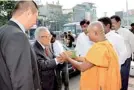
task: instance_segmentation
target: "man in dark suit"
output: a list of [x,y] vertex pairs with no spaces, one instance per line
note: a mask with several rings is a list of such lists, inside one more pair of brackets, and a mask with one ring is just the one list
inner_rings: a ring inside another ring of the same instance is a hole
[[8,23],[0,28],[0,90],[40,90],[40,84],[38,70],[36,59],[34,55],[34,53],[31,48],[27,37],[25,33],[25,31],[29,29],[35,24],[36,24],[36,20],[38,15],[38,11],[36,3],[32,1],[19,1],[16,5],[11,19]]
[[57,80],[56,76],[56,72],[55,70],[58,64],[63,63],[63,61],[57,57],[55,57],[51,47],[51,37],[52,37],[48,29],[44,27],[41,27],[37,28],[35,32],[35,36],[36,40],[33,46],[34,49],[37,56],[37,59],[39,68],[39,72],[42,84],[42,90],[58,90]]

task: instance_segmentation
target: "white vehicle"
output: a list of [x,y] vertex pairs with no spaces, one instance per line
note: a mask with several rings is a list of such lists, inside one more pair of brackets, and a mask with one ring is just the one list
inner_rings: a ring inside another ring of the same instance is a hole
[[131,26],[125,26],[123,27],[129,29],[127,30],[131,29]]
[[34,35],[34,33],[37,27],[37,25],[34,25],[30,30],[29,29],[27,33],[30,40],[33,40],[35,38]]
[[82,32],[80,24],[80,22],[76,22],[72,23],[68,23],[63,25],[64,29],[63,32],[66,32],[71,31],[72,33],[73,34],[77,36],[78,34]]
[[134,76],[134,54],[132,54],[132,59],[130,67],[130,76]]
[[134,76],[134,61],[131,61],[130,72],[130,76]]

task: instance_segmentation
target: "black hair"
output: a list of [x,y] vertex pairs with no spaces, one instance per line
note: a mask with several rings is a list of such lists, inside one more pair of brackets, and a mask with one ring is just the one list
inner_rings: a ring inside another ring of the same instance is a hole
[[121,21],[121,19],[118,15],[115,15],[111,16],[111,19],[115,19],[117,22]]
[[131,26],[134,26],[134,23],[132,23]]
[[108,17],[103,17],[97,20],[101,22],[106,26],[109,24],[111,29],[112,25],[112,23],[110,18]]
[[52,37],[56,38],[56,34],[55,33],[51,31],[50,34],[51,32]]
[[89,25],[90,23],[91,22],[85,19],[81,21],[80,24],[81,26],[85,24],[88,24]]

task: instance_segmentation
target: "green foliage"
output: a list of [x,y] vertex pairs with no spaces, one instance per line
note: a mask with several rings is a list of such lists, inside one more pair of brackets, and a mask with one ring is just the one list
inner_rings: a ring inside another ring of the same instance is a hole
[[5,24],[8,20],[9,18],[10,20],[12,10],[13,10],[16,3],[16,1],[6,0],[0,0],[0,26]]

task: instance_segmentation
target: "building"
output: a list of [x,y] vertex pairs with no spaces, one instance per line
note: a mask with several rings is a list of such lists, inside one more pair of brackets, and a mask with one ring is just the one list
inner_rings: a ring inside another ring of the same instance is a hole
[[58,1],[56,4],[52,3],[54,4],[50,4],[46,3],[46,5],[40,5],[39,8],[39,18],[41,22],[42,20],[42,25],[46,26],[53,31],[55,31],[56,29],[56,31],[60,29],[58,28],[62,27],[58,24],[60,24],[59,21],[62,15],[62,7],[63,6],[59,5]]
[[85,2],[81,4],[77,4],[74,8],[73,6],[73,21],[75,22],[79,22],[84,19],[90,20],[91,21],[95,21],[97,17],[96,14],[96,8],[94,4],[95,3],[91,3]]
[[[134,23],[134,9],[130,10],[127,11],[129,12],[122,11],[119,11],[115,12],[115,15],[121,16],[120,17],[122,21],[121,23],[122,25],[123,26],[127,26],[127,21],[129,25],[132,23]],[[127,14],[127,12],[128,13],[128,17]]]
[[63,14],[66,14],[73,13],[73,9],[64,9],[62,10]]
[[[124,20],[126,23],[127,21],[128,19],[128,24],[130,25],[132,23],[134,23],[134,9],[130,9],[132,10],[128,10],[128,16],[127,18],[127,13],[125,11]],[[127,24],[126,24],[126,25],[127,25]]]
[[63,9],[62,11],[64,16],[68,16],[67,19],[68,17],[68,22],[73,22],[73,9]]
[[39,14],[40,16],[44,16],[48,18],[50,17],[50,18],[54,16],[56,14],[62,14],[62,6],[60,5],[54,4],[50,4],[46,3],[46,5],[43,5],[39,7]]
[[42,0],[32,0],[35,1],[37,5],[43,5],[43,4]]

